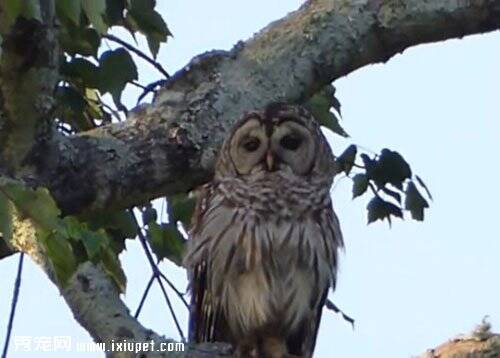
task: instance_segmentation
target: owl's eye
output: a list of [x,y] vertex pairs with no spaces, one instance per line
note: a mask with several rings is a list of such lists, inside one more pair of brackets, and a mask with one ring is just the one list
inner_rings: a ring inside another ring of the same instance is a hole
[[249,152],[253,152],[257,150],[258,149],[260,145],[260,141],[258,138],[254,137],[249,137],[244,141],[242,145],[245,150]]
[[289,134],[282,137],[280,141],[280,145],[285,149],[294,151],[295,150],[299,147],[302,141],[302,140],[299,136]]

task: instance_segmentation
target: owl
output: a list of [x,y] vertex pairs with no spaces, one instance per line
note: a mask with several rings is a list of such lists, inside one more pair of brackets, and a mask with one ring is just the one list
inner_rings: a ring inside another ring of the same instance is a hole
[[323,307],[329,288],[335,288],[339,248],[344,246],[338,219],[332,208],[330,189],[335,173],[334,157],[319,125],[305,109],[299,106],[274,103],[261,110],[247,113],[234,127],[223,144],[216,163],[214,179],[200,189],[184,263],[188,271],[191,296],[189,335],[191,342],[230,342],[235,348],[238,356],[271,358],[294,357],[312,357]]

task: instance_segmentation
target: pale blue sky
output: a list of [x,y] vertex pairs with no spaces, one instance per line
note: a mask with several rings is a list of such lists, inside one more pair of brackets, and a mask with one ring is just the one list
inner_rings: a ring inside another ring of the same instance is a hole
[[[369,66],[335,82],[344,117],[343,126],[353,137],[347,140],[331,135],[331,144],[337,154],[353,142],[377,152],[384,147],[399,151],[427,183],[435,198],[424,223],[396,220],[391,229],[382,222],[366,226],[366,198],[351,200],[351,183],[346,178],[337,182],[332,193],[346,241],[346,252],[341,257],[341,269],[336,293],[330,296],[344,310],[356,319],[356,330],[330,312],[324,311],[316,357],[408,357],[416,355],[458,334],[468,332],[487,314],[495,329],[500,329],[500,238],[497,230],[500,190],[497,184],[500,172],[496,159],[500,150],[500,109],[498,103],[500,48],[500,32],[412,48],[384,64]],[[239,2],[227,1],[163,1],[160,9],[175,36],[161,52],[159,60],[172,73],[197,54],[212,49],[228,49],[239,40],[247,38],[270,22],[297,8],[301,2],[296,0]],[[26,265],[13,335],[52,336],[72,335],[74,341],[90,341],[89,336],[76,322],[55,288],[29,259]],[[136,241],[129,243],[127,252],[121,256],[130,282],[125,299],[134,312],[150,274],[149,266]],[[176,331],[159,291],[155,287],[148,300],[140,321],[166,336],[177,337]],[[0,261],[0,342],[3,342],[17,261],[17,256]],[[172,265],[162,265],[168,275],[184,289],[184,273]],[[146,82],[158,79],[159,75],[147,66],[141,66],[141,79]],[[64,357],[68,354],[30,354],[15,352],[12,345],[10,357],[30,357],[39,356]],[[187,314],[181,305],[176,304],[185,325]],[[81,353],[80,357],[100,357]]]

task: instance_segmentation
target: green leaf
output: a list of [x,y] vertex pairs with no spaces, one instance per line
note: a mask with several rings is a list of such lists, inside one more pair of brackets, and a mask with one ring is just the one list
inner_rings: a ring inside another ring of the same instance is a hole
[[376,165],[376,161],[370,158],[367,154],[363,153],[359,155],[360,156],[363,162],[367,176],[370,177],[370,174],[375,166]]
[[59,86],[56,91],[56,97],[58,100],[59,105],[62,109],[64,106],[64,111],[71,110],[70,114],[78,113],[82,113],[86,107],[86,103],[84,98],[78,91],[71,87],[63,86]]
[[61,28],[60,35],[60,41],[63,48],[69,55],[73,55],[92,56],[96,57],[101,40],[100,36],[94,28],[82,28],[68,25]]
[[90,260],[95,263],[101,262],[107,273],[122,293],[125,289],[126,279],[116,254],[110,244],[110,240],[105,230],[101,229],[94,231],[88,228],[87,224],[80,221],[74,217],[70,216],[63,219],[65,229],[61,231],[67,238],[75,243],[81,243],[84,247],[86,256],[83,257],[84,260]]
[[44,247],[47,255],[54,270],[54,272],[59,283],[64,287],[67,283],[68,280],[75,271],[77,267],[77,261],[75,257],[70,243],[68,239],[58,231],[54,231],[50,233],[42,232],[37,236]]
[[388,221],[391,225],[391,216],[401,218],[403,217],[401,208],[391,203],[384,200],[377,196],[376,196],[367,204],[368,216],[368,224],[379,220],[383,221],[385,219],[389,220]]
[[419,184],[425,191],[428,197],[432,200],[433,200],[433,198],[428,188],[421,178],[417,175],[416,174],[416,179]]
[[125,29],[127,29],[136,42],[137,44],[137,40],[135,34],[138,30],[139,32],[139,28],[135,20],[130,14],[128,11],[127,14],[123,22],[123,25]]
[[86,112],[91,118],[103,120],[105,122],[111,122],[107,118],[106,114],[103,108],[103,105],[100,99],[98,90],[90,88],[86,88],[84,97],[86,104]]
[[106,16],[107,22],[110,26],[118,24],[121,24],[124,18],[124,12],[127,7],[127,0],[106,0]]
[[149,203],[149,205],[145,207],[143,211],[142,212],[142,221],[144,225],[147,225],[151,223],[152,222],[156,222],[156,221],[158,217],[156,209]]
[[[13,181],[0,178],[0,229],[5,237],[9,229],[10,223],[6,220],[11,211],[5,206],[12,202],[18,214],[32,220],[35,225],[37,237],[43,247],[52,266],[57,280],[64,286],[69,278],[74,272],[79,262],[90,260],[94,262],[101,262],[120,290],[124,290],[126,280],[118,259],[114,251],[109,237],[104,229],[94,231],[75,217],[70,216],[63,219],[59,218],[60,212],[46,188],[39,188],[35,190]],[[113,216],[112,220],[108,217],[107,226],[111,227],[131,230],[129,222],[132,214],[123,212]],[[135,226],[133,228],[135,234]]]
[[195,207],[196,201],[194,198],[190,198],[187,194],[181,193],[168,198],[168,204],[170,207],[170,211],[172,214],[171,220],[174,224],[178,221],[182,222],[185,226],[189,227],[191,220]]
[[83,225],[76,217],[72,216],[67,216],[62,220],[63,222],[64,234],[67,238],[79,240],[81,236]]
[[112,212],[109,211],[96,213],[81,219],[88,222],[89,226],[92,230],[104,229],[117,231],[125,237],[131,238],[136,236],[137,232],[135,221],[131,213],[127,210],[122,210],[118,211]]
[[73,83],[84,87],[91,88],[99,88],[100,84],[100,69],[96,65],[89,61],[83,58],[79,57],[80,58],[73,58],[71,61],[63,63],[61,67],[61,74],[70,79]]
[[5,241],[9,241],[12,236],[12,213],[13,215],[12,208],[12,204],[4,195],[0,193],[0,235]]
[[26,19],[35,19],[41,22],[41,14],[40,5],[38,0],[3,0],[2,8],[4,12],[3,17],[5,24],[2,24],[2,27],[6,26],[7,28],[3,28],[4,31],[10,26],[15,23],[18,17],[22,16]]
[[148,225],[148,235],[153,251],[159,260],[166,258],[178,265],[181,266],[185,248],[186,241],[177,228],[176,224],[162,224],[161,226],[153,222]]
[[357,153],[357,149],[356,145],[350,145],[337,159],[337,173],[344,172],[348,176],[354,164],[356,155]]
[[99,34],[103,34],[107,32],[107,26],[103,18],[106,12],[106,0],[82,0],[82,6],[85,13],[89,21],[93,26]]
[[124,211],[119,211],[109,214],[108,224],[104,228],[115,230],[120,232],[121,235],[128,238],[133,238],[137,235],[137,230],[134,217],[132,213],[126,210],[122,210]]
[[403,181],[412,177],[412,173],[410,167],[404,159],[398,152],[387,149],[383,149],[380,156],[373,167],[367,173],[370,179],[374,180],[378,187],[383,187],[387,182],[391,184],[402,191]]
[[57,115],[60,120],[71,125],[72,129],[79,131],[88,130],[94,128],[94,123],[87,117],[86,112],[88,106],[87,102],[80,92],[79,92],[72,87],[64,86],[59,86],[56,91],[56,97],[58,102]]
[[135,221],[131,213],[127,210],[120,210],[122,211],[111,212],[107,211],[84,216],[85,217],[79,217],[79,219],[86,222],[91,230],[98,231],[103,228],[107,234],[108,240],[104,242],[105,246],[111,248],[114,252],[119,253],[125,249],[125,239],[129,238],[133,238],[136,236],[137,232]]
[[80,25],[80,20],[82,5],[82,0],[56,0],[56,9],[57,13],[60,18],[64,17],[72,21],[76,25]]
[[81,234],[81,240],[84,246],[89,260],[95,262],[99,257],[101,253],[101,249],[104,247],[107,242],[106,233],[102,230],[96,232],[89,230],[83,230]]
[[353,186],[352,191],[353,195],[353,199],[365,193],[368,187],[369,182],[368,179],[365,174],[358,174],[353,177]]
[[4,19],[5,23],[9,26],[13,24],[20,15],[21,15],[24,4],[24,1],[16,0],[4,0],[3,7],[2,7],[4,14]]
[[424,209],[429,207],[428,202],[423,197],[418,190],[412,180],[408,184],[405,192],[406,196],[404,205],[405,209],[410,211],[413,219],[419,221],[424,221]]
[[147,40],[149,49],[155,60],[159,51],[160,45],[162,42],[166,41],[166,37],[164,40],[163,37],[159,36],[152,34],[154,35],[147,36]]
[[401,195],[397,192],[386,187],[383,187],[382,190],[384,193],[390,196],[395,199],[398,203],[401,203]]
[[128,52],[122,48],[117,49],[104,52],[99,59],[100,67],[101,81],[100,88],[101,92],[108,92],[113,95],[113,97],[119,101],[121,94],[127,83],[137,79],[138,75],[136,65]]
[[39,21],[43,20],[42,19],[41,15],[40,2],[37,0],[21,0],[24,6],[22,12],[22,16],[23,16],[27,19],[35,19]]
[[124,294],[126,287],[126,283],[127,281],[119,260],[116,253],[110,248],[108,248],[103,251],[102,255],[102,263],[105,270],[109,276],[110,276],[120,292]]
[[132,0],[130,10],[127,16],[129,24],[133,24],[132,28],[136,26],[139,31],[146,36],[150,50],[154,57],[157,55],[160,43],[166,42],[167,38],[171,34],[161,15],[154,10],[155,1],[151,0]]
[[48,230],[53,230],[58,228],[60,211],[46,188],[39,187],[35,190],[14,182],[9,182],[2,185],[0,182],[0,191],[11,201],[12,201],[20,215],[30,218],[39,227]]
[[306,102],[304,106],[306,107],[320,124],[330,129],[334,132],[344,137],[348,137],[349,136],[340,125],[338,117],[331,111],[331,108],[335,108],[340,114],[340,103],[335,96],[335,89],[331,84],[319,91]]

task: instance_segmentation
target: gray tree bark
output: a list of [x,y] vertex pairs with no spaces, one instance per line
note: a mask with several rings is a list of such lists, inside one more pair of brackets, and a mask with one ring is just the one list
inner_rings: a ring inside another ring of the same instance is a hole
[[[48,187],[65,214],[116,209],[136,205],[157,197],[189,190],[210,179],[217,150],[229,128],[246,111],[261,107],[272,101],[303,102],[325,85],[365,65],[383,61],[411,46],[500,29],[500,0],[441,0],[431,1],[409,0],[309,0],[299,9],[263,29],[248,41],[239,43],[230,51],[214,51],[199,55],[172,77],[152,104],[135,109],[125,122],[66,137],[59,134],[50,127],[52,91],[58,78],[57,67],[58,52],[53,0],[40,0],[43,22],[21,22],[8,32],[2,32],[3,39],[0,63],[0,175],[15,177],[30,184]],[[80,266],[67,288],[60,290],[79,323],[87,329],[95,340],[104,341],[126,339],[139,342],[151,339],[160,342],[163,338],[139,324],[129,313],[115,289],[99,266],[88,263]],[[29,223],[19,222],[13,247],[0,246],[0,257],[16,250],[26,251],[52,276],[29,229]],[[224,345],[209,345],[192,348],[178,357],[224,356],[230,354]],[[159,356],[152,353],[147,357]]]

